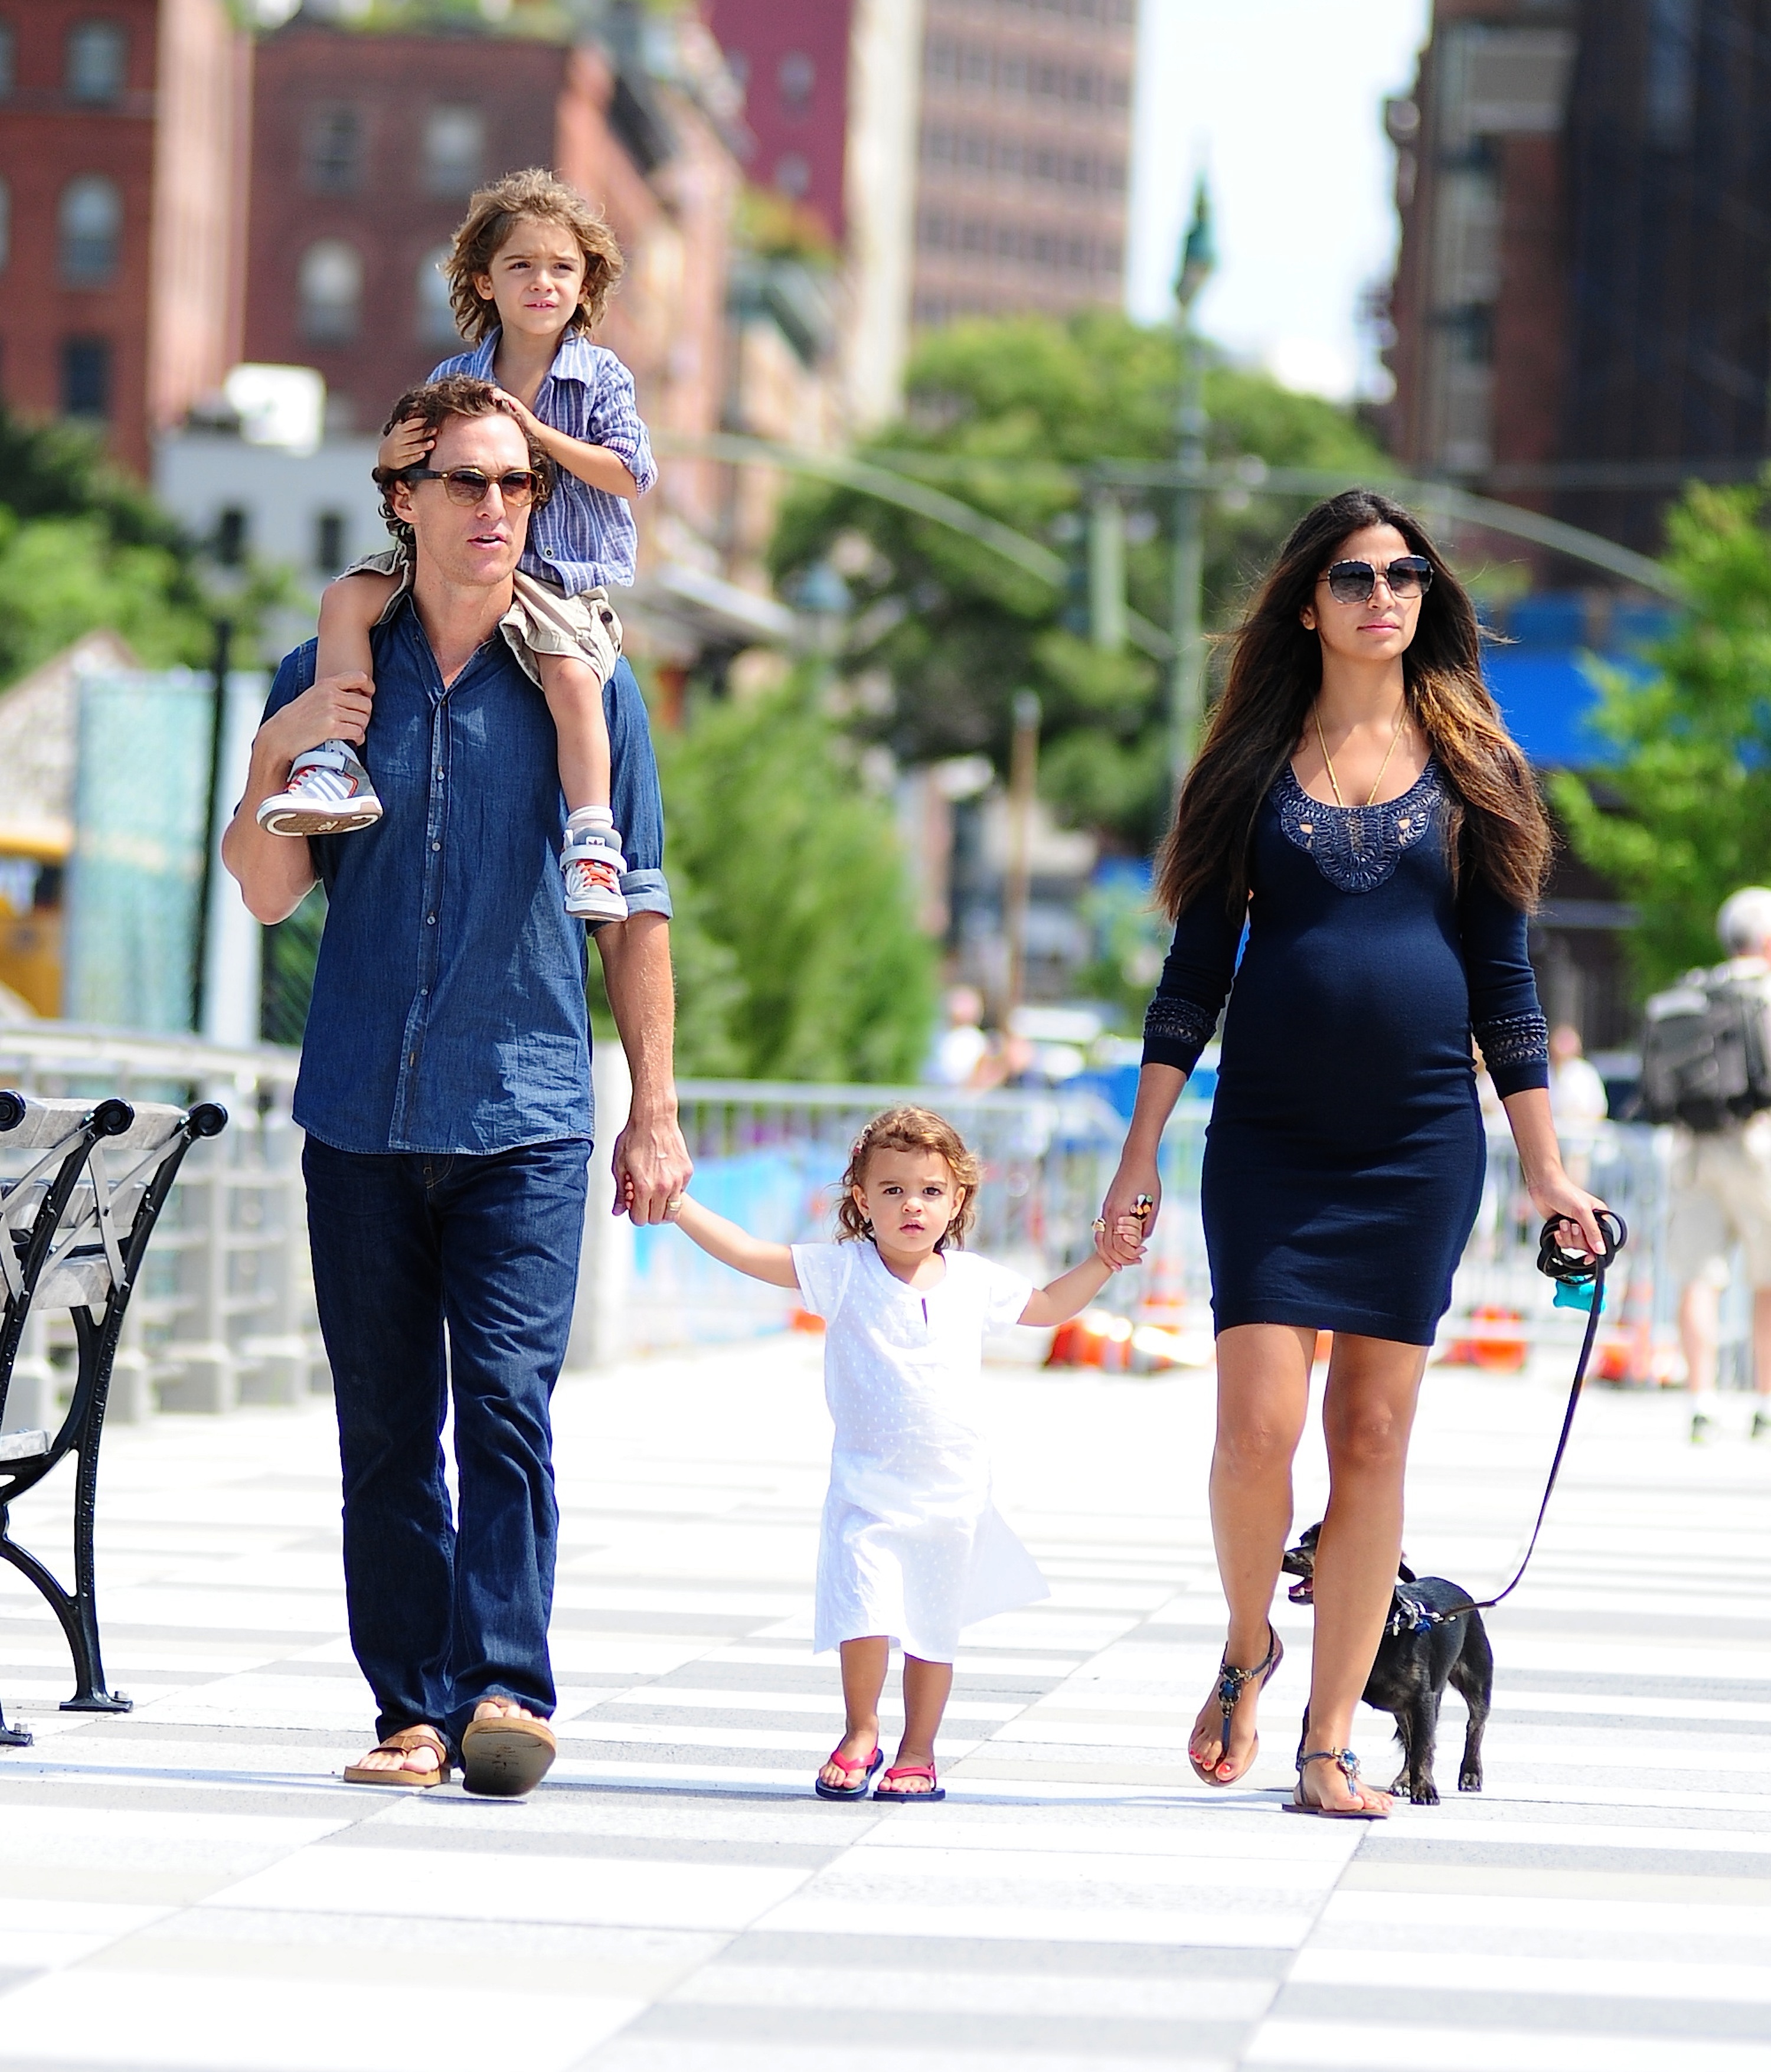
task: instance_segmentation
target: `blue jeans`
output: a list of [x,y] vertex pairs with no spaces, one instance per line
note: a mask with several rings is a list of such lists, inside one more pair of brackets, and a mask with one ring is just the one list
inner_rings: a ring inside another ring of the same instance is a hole
[[[565,1354],[575,1294],[587,1188],[588,1142],[561,1140],[487,1156],[343,1153],[310,1136],[303,1155],[318,1318],[333,1375],[343,1470],[344,1568],[352,1650],[376,1700],[378,1737],[423,1721],[440,1726],[453,1749],[481,1699],[507,1696],[545,1717],[556,1704],[548,1645],[558,1523],[551,1458],[550,1396]],[[459,1504],[452,1519],[440,1438],[452,1389]]]

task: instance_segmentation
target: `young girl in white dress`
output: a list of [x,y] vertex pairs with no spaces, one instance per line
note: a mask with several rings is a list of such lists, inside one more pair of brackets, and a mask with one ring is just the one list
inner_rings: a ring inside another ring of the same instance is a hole
[[[972,1400],[980,1382],[982,1338],[992,1325],[1055,1326],[1082,1311],[1117,1269],[1097,1253],[1040,1289],[1013,1270],[963,1252],[980,1176],[979,1163],[949,1122],[922,1108],[904,1107],[877,1116],[857,1139],[844,1179],[837,1243],[791,1246],[759,1240],[686,1197],[669,1211],[685,1234],[710,1255],[758,1280],[799,1291],[807,1308],[826,1321],[825,1388],[836,1432],[818,1563],[813,1651],[840,1648],[847,1730],[816,1781],[821,1798],[860,1799],[882,1764],[877,1712],[894,1638],[903,1649],[904,1737],[873,1797],[901,1802],[940,1800],[934,1754],[961,1626],[1045,1597],[1050,1592],[1031,1556],[992,1503],[989,1463]],[[1125,1216],[1116,1234],[1134,1252],[1140,1244],[1141,1222]]]

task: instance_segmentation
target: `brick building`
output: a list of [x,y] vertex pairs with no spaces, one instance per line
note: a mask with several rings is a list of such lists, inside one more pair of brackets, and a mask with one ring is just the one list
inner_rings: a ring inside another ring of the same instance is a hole
[[1438,0],[1415,92],[1390,109],[1403,234],[1392,300],[1393,442],[1400,457],[1422,471],[1460,478],[1646,551],[1658,547],[1663,508],[1686,479],[1749,477],[1771,451],[1771,219],[1764,204],[1771,151],[1771,6],[1765,0]]
[[175,423],[240,356],[251,45],[221,0],[0,0],[0,393],[8,407],[33,416],[61,415],[104,426],[114,456],[139,475],[147,473],[154,434]]
[[750,179],[803,204],[816,215],[832,240],[841,244],[847,229],[846,162],[854,0],[709,0],[705,15],[745,92],[745,121],[754,141],[746,169]]

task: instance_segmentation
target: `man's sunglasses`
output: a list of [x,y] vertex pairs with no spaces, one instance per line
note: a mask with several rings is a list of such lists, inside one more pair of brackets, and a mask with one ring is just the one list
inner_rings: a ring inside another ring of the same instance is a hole
[[402,471],[401,479],[409,482],[434,480],[442,482],[450,499],[461,506],[472,508],[483,501],[489,487],[497,487],[506,504],[518,508],[528,504],[542,493],[542,478],[534,470],[510,470],[492,477],[477,469],[466,467],[445,470],[413,467]]
[[1409,555],[1393,560],[1381,571],[1364,560],[1344,560],[1331,565],[1325,573],[1331,596],[1342,603],[1365,604],[1371,601],[1380,573],[1393,597],[1399,600],[1424,595],[1432,584],[1433,566],[1424,557]]

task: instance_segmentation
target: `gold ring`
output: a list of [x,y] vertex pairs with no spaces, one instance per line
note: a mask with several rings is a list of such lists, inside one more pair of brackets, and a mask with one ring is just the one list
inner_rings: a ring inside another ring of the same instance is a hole
[[668,1211],[677,1210],[683,1205],[684,1197],[680,1194],[667,1198],[665,1206]]
[[1099,1217],[1094,1221],[1093,1228],[1096,1233],[1104,1233],[1107,1228],[1107,1225],[1104,1218]]

